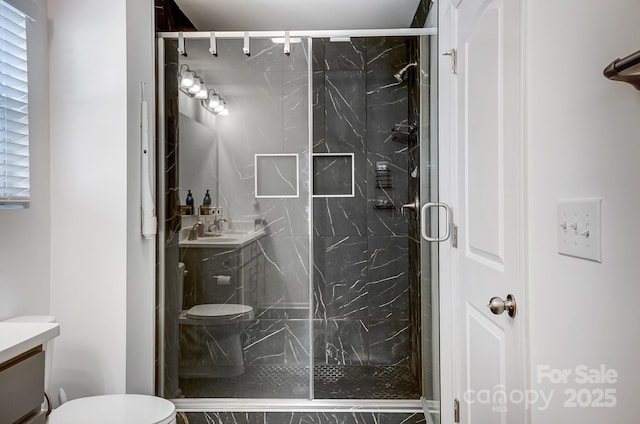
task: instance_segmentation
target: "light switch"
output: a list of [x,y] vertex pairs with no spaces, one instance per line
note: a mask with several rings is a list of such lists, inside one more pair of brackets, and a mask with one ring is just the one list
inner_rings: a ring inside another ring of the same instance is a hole
[[565,255],[585,259],[598,262],[602,262],[601,239],[602,241],[601,226],[601,213],[602,199],[596,198],[590,199],[572,199],[560,200],[558,203],[558,253]]

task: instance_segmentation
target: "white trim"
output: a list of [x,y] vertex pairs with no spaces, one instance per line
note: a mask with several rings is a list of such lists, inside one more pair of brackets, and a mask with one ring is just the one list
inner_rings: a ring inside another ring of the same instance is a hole
[[157,247],[157,263],[158,261],[156,286],[157,310],[157,326],[155,330],[157,363],[156,370],[157,377],[155,390],[160,396],[164,396],[165,366],[165,337],[164,332],[166,321],[165,313],[166,245],[166,181],[165,174],[166,170],[165,161],[166,156],[165,145],[166,139],[165,124],[165,106],[165,39],[158,39],[157,50],[157,118],[156,170],[157,216],[158,224],[156,241]]
[[[446,58],[442,61],[442,53],[449,51],[455,45],[452,39],[452,29],[453,19],[450,1],[445,0],[438,3],[439,24],[438,47],[436,54],[438,58],[438,138],[439,200],[448,203],[451,207],[455,218],[456,206],[454,188],[455,173],[451,140],[454,134],[453,119],[453,105],[456,97],[454,84],[455,76],[451,72],[450,63]],[[454,353],[456,352],[455,341],[457,336],[455,318],[456,314],[455,293],[455,257],[450,243],[441,243],[438,248],[439,262],[439,306],[440,328],[439,332],[440,342],[440,423],[450,423],[454,421],[453,411],[455,398],[457,393],[455,360]]]
[[[381,399],[369,400],[345,399],[308,400],[302,399],[261,399],[213,398],[181,398],[179,399],[170,399],[175,405],[178,412],[206,412],[210,411],[219,412],[366,412],[389,413],[423,413],[423,403],[420,399],[412,400],[385,400]],[[439,413],[438,402],[427,399],[426,403],[431,414]]]
[[[355,197],[355,157],[354,153],[313,153],[311,163],[311,176],[312,174],[311,183],[312,187],[311,194],[313,198],[342,198]],[[315,162],[312,160],[316,157],[351,157],[351,190],[350,194],[338,194],[318,195],[314,194],[314,186],[315,166]]]

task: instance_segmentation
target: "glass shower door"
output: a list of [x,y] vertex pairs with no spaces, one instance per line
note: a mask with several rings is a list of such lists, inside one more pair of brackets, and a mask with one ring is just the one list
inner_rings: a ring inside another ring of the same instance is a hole
[[[250,39],[248,53],[243,39],[221,39],[217,41],[217,56],[211,56],[209,39],[189,39],[186,44],[187,56],[177,55],[177,41],[164,42],[164,157],[165,226],[164,267],[164,396],[170,398],[311,398],[310,256],[311,246],[309,99],[309,39],[293,44],[289,55],[284,54],[283,45],[268,39]],[[184,79],[195,78],[207,87],[207,99],[199,99],[192,84],[185,88]],[[226,105],[226,112],[209,103],[210,98]],[[185,203],[188,192],[192,192],[193,206]],[[208,190],[211,204],[202,198]]]

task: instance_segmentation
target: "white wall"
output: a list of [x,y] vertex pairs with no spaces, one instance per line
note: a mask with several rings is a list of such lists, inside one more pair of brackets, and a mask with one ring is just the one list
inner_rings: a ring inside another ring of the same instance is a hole
[[[126,329],[127,333],[126,366],[126,393],[154,394],[155,373],[155,239],[143,239],[141,235],[141,205],[140,180],[141,176],[140,125],[140,83],[145,82],[145,98],[148,102],[150,138],[149,144],[151,152],[152,162],[155,157],[154,150],[155,106],[154,39],[153,0],[126,1],[127,41],[126,51],[127,69],[127,135],[128,139],[127,158],[127,294]],[[151,181],[155,180],[155,165],[151,163]]]
[[106,3],[95,0],[48,0],[50,30],[51,194],[51,312],[60,322],[62,335],[57,339],[52,380],[53,389],[63,385],[71,398],[92,394],[152,391],[153,373],[153,295],[154,243],[140,238],[139,209],[139,80],[147,80],[147,96],[151,97],[153,66],[152,51],[151,2],[129,2],[119,0]]
[[[533,408],[533,423],[600,422],[632,422],[640,412],[637,396],[640,377],[637,355],[640,344],[638,301],[640,294],[639,226],[637,221],[640,208],[640,93],[630,85],[605,80],[601,70],[612,60],[640,49],[639,3],[635,0],[617,0],[610,2],[527,0],[528,97],[529,237],[530,295],[529,299],[532,389],[554,392],[550,409],[543,411]],[[559,198],[602,197],[603,260],[602,264],[561,256],[557,252],[557,231],[556,203]],[[617,371],[619,378],[616,384],[575,384],[575,373],[569,376],[566,386],[537,381],[536,366],[542,365],[575,371],[575,367],[583,364],[595,369],[602,364]],[[616,389],[617,404],[614,408],[564,407],[567,388],[592,390],[610,388]]]
[[13,1],[18,7],[24,6],[23,10],[36,20],[28,23],[28,57],[30,140],[31,204],[28,209],[12,210],[0,210],[0,320],[23,314],[49,314],[49,276],[50,252],[49,237],[50,233],[49,144],[47,26],[45,2],[34,0],[24,0],[20,2]]

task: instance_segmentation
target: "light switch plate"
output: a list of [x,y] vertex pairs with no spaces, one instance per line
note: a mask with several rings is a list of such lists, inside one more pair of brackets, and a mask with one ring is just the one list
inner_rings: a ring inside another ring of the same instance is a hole
[[598,198],[592,198],[588,199],[565,199],[558,201],[558,251],[560,254],[589,260],[597,262],[602,262],[602,250],[601,213],[602,199]]

